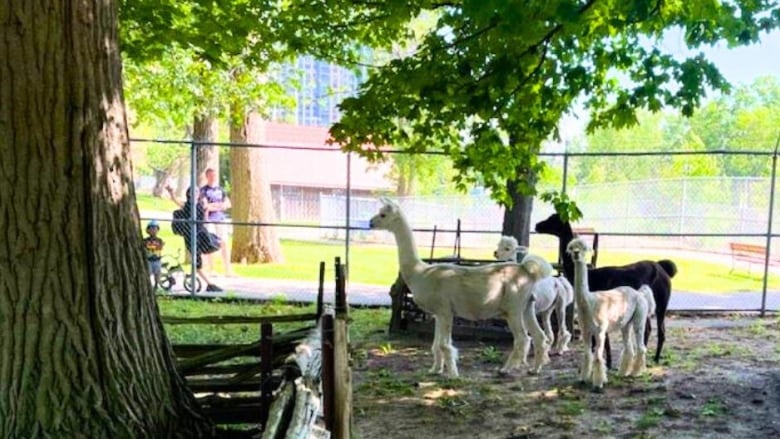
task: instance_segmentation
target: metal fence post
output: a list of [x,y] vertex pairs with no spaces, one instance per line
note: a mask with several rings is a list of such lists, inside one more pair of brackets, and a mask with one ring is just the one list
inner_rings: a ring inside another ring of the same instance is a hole
[[566,195],[567,185],[568,163],[569,154],[568,151],[568,147],[564,150],[563,157],[563,166],[562,189],[562,193]]
[[351,159],[352,153],[347,151],[346,187],[346,208],[345,231],[345,264],[347,267],[347,272],[346,274],[348,278],[349,259],[350,249],[351,205]]
[[771,248],[774,201],[777,163],[778,152],[778,148],[780,145],[780,133],[777,139],[772,158],[772,169],[770,183],[770,197],[769,204],[768,221],[766,239],[766,248],[764,266],[764,272],[762,288],[762,298],[760,314],[762,317],[765,316],[766,310],[766,306],[767,288],[769,272],[769,264]]
[[189,221],[190,243],[190,256],[191,262],[190,281],[191,289],[190,293],[193,297],[197,292],[197,269],[196,265],[197,261],[197,200],[196,196],[197,172],[197,150],[198,146],[195,140],[192,139],[190,155],[191,160],[189,196],[190,202],[190,217]]

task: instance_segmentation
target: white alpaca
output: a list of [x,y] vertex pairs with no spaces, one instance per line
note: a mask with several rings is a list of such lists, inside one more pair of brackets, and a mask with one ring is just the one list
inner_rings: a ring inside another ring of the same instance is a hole
[[[635,343],[636,343],[639,351],[634,363],[630,365],[628,372],[629,375],[639,375],[645,372],[646,368],[646,358],[647,346],[644,339],[644,326],[643,324],[642,332],[642,336],[637,335]],[[656,305],[653,292],[650,286],[646,284],[642,284],[639,289],[639,299],[645,303],[641,306],[646,307],[646,320],[655,315]]]
[[397,204],[383,197],[380,211],[370,220],[370,228],[387,230],[394,234],[398,250],[399,266],[401,275],[412,294],[417,306],[435,317],[435,329],[432,347],[433,359],[432,373],[443,373],[450,376],[458,376],[457,362],[457,352],[452,343],[452,328],[454,316],[475,320],[482,320],[498,316],[505,318],[514,338],[513,348],[501,370],[506,373],[524,364],[530,341],[526,331],[530,332],[534,342],[534,364],[530,372],[537,373],[549,359],[548,354],[550,342],[534,317],[533,300],[530,290],[534,282],[542,277],[542,268],[532,261],[524,265],[513,263],[501,263],[478,266],[461,266],[453,264],[426,264],[419,258],[412,231],[406,219]]
[[528,255],[528,247],[519,245],[516,237],[503,235],[500,239],[494,252],[494,256],[497,260],[506,261],[515,261],[520,262],[527,253]]
[[[646,294],[625,285],[609,290],[589,292],[586,255],[591,249],[585,241],[577,237],[567,245],[567,251],[574,261],[574,290],[583,337],[585,342],[583,358],[580,373],[580,380],[585,381],[591,380],[594,387],[600,390],[607,381],[607,376],[604,359],[604,344],[607,333],[620,329],[624,347],[621,357],[621,362],[618,374],[627,375],[643,373],[646,362],[646,348],[643,342],[646,321],[650,305],[646,299]],[[596,336],[596,354],[594,360],[591,348],[591,336]]]
[[571,334],[566,327],[566,307],[573,303],[573,288],[569,281],[563,277],[552,277],[552,267],[545,259],[533,254],[529,254],[527,247],[519,246],[516,238],[509,236],[502,236],[494,253],[495,259],[507,261],[517,261],[517,257],[522,254],[522,263],[532,260],[545,267],[546,276],[535,283],[532,290],[535,300],[534,305],[535,313],[541,317],[545,334],[550,339],[554,339],[551,321],[551,315],[555,310],[558,320],[558,336],[552,351],[558,353],[568,352],[568,344],[571,339]]

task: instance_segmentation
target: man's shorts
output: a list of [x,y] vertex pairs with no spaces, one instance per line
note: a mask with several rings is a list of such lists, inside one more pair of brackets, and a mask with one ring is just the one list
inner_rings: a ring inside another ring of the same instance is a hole
[[156,260],[148,260],[149,273],[153,274],[160,274],[162,269],[161,262],[160,258]]

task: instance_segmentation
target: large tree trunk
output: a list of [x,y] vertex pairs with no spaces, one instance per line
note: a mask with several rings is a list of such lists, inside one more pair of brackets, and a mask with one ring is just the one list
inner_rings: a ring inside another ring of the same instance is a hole
[[196,175],[196,185],[200,186],[204,184],[202,178],[206,169],[209,168],[214,169],[217,175],[217,180],[219,183],[219,158],[217,146],[208,144],[208,142],[215,142],[217,138],[217,126],[215,117],[206,115],[196,115],[193,124],[193,140],[197,142],[207,142],[205,143],[198,143],[197,148],[196,160],[197,164]]
[[[533,202],[533,195],[525,195],[520,192],[520,183],[516,180],[511,180],[507,182],[507,190],[512,199],[512,207],[505,206],[504,215],[502,226],[502,235],[514,236],[520,245],[529,246],[529,239],[530,225]],[[529,181],[535,181],[535,177],[525,170],[521,169],[515,174],[520,178],[529,179]]]
[[[232,190],[231,195],[233,221],[240,223],[252,222],[271,223],[276,222],[268,174],[264,169],[263,148],[254,148],[232,147],[230,154],[230,170]],[[284,259],[279,240],[273,227],[248,226],[234,225],[231,261],[243,263],[283,263]],[[264,138],[260,117],[253,113],[242,117],[243,111],[236,117],[235,113],[230,120],[242,120],[241,125],[231,123],[231,142],[260,144]]]
[[6,184],[0,185],[0,356],[0,438],[149,438],[213,436],[213,426],[200,415],[193,397],[176,369],[170,346],[166,338],[147,273],[132,180],[117,37],[117,11],[114,2],[97,0],[36,2],[26,0],[6,0],[0,3],[0,177]]

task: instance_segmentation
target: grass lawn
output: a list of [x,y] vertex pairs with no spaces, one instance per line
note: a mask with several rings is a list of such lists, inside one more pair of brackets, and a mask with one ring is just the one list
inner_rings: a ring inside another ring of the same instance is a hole
[[[673,259],[679,269],[673,283],[675,289],[687,291],[718,294],[731,293],[739,291],[762,291],[762,271],[755,266],[750,274],[744,267],[729,273],[730,265],[685,258],[676,255],[671,257],[660,253],[652,255],[608,250],[602,250],[599,255],[599,266],[621,265],[643,259],[655,260],[665,258]],[[322,260],[328,265],[326,281],[333,281],[332,266],[335,258],[340,257],[345,262],[346,249],[342,241],[321,242],[287,240],[281,240],[286,263],[240,265],[234,264],[234,271],[240,276],[254,278],[297,279],[309,281],[317,281],[319,264]],[[349,252],[350,259],[349,274],[350,282],[383,285],[390,285],[396,277],[398,269],[398,259],[395,245],[364,244],[352,243]],[[147,195],[138,195],[138,204],[140,212],[172,212],[176,207],[172,201]],[[182,238],[173,234],[170,223],[162,221],[159,236],[166,242],[164,254],[173,255],[183,251],[184,245]],[[464,248],[461,255],[465,258],[484,259],[490,257],[492,249],[474,249]],[[557,257],[553,249],[544,249],[538,254],[554,261]],[[770,275],[769,286],[774,289],[780,282],[780,276]],[[419,247],[420,256],[429,257],[429,247]],[[442,256],[451,249],[439,248],[435,256]],[[167,220],[170,215],[160,219]]]
[[[271,301],[267,302],[206,300],[158,296],[157,301],[162,316],[179,317],[198,317],[223,315],[236,316],[264,316],[306,314],[316,312],[315,305],[298,305],[286,303],[282,300]],[[256,341],[260,337],[258,324],[224,324],[218,325],[194,324],[165,324],[166,333],[173,344],[234,343],[247,343]],[[373,309],[359,308],[350,310],[350,338],[359,341],[378,333],[385,333],[389,326],[390,312],[388,308]],[[274,324],[274,332],[285,332],[306,326],[308,322]]]

